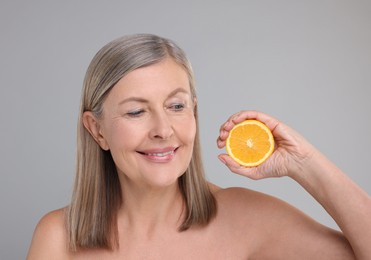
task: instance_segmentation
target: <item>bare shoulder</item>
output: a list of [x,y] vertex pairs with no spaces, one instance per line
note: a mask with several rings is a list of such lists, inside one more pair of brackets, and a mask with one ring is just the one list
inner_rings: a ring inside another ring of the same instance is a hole
[[[214,189],[214,193],[218,203],[218,215],[219,221],[230,227],[237,228],[241,233],[254,238],[253,240],[244,240],[251,245],[250,256],[259,258],[268,259],[272,257],[279,259],[313,259],[353,259],[353,254],[350,245],[341,232],[329,228],[319,223],[301,211],[278,198],[259,192],[243,188],[232,188],[220,189]],[[242,235],[239,239],[244,239]]]
[[236,211],[246,211],[248,212],[252,210],[264,211],[271,210],[277,207],[286,207],[290,205],[272,196],[259,192],[245,188],[237,187],[225,188],[221,188],[217,186],[212,190],[217,200],[221,210]]
[[278,233],[280,228],[287,222],[289,226],[294,221],[301,221],[304,223],[315,223],[312,219],[296,208],[290,205],[284,201],[278,198],[261,192],[239,187],[230,187],[232,188],[219,189],[214,192],[218,205],[218,217],[225,219],[228,222],[232,221],[240,224],[241,228],[249,229],[249,232],[257,232],[253,233],[258,237],[261,236],[262,240],[266,238],[265,230],[272,235],[276,229]]
[[37,259],[66,259],[68,250],[67,249],[67,240],[65,224],[65,208],[52,211],[41,218],[35,229],[28,254],[27,258],[28,260]]

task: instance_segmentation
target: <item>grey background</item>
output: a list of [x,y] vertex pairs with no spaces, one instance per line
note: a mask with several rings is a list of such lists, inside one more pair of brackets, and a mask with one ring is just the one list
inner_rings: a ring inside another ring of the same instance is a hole
[[197,81],[201,119],[200,123],[204,158],[208,178],[220,186],[242,186],[268,193],[288,201],[322,223],[337,228],[333,221],[320,206],[298,185],[287,178],[253,181],[232,174],[215,158],[219,152],[215,144],[220,124],[231,114],[243,109],[257,109],[273,115],[298,130],[370,194],[371,190],[370,162],[371,154],[371,46],[371,3],[367,1],[261,1],[39,1],[2,0],[0,4],[0,34],[1,40],[0,57],[0,131],[1,135],[0,156],[0,194],[1,210],[0,233],[0,259],[25,259],[33,230],[38,220],[48,211],[65,206],[69,200],[74,176],[76,125],[80,91],[85,71],[93,55],[107,42],[122,35],[141,32],[154,33],[173,39],[187,52],[193,64]]

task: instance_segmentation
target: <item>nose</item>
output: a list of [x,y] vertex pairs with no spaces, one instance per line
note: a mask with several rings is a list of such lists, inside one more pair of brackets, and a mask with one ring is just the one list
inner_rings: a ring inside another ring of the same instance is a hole
[[173,128],[173,126],[170,119],[166,113],[167,112],[162,112],[164,113],[157,113],[153,116],[152,120],[152,124],[150,132],[150,137],[152,138],[165,140],[170,138],[173,134],[174,133]]

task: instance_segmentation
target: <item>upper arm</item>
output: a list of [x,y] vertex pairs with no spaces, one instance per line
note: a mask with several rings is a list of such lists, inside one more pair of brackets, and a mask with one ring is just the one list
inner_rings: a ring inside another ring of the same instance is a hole
[[280,200],[271,197],[266,203],[266,208],[262,210],[266,211],[264,219],[266,225],[264,225],[261,247],[259,251],[263,254],[263,259],[272,257],[286,259],[355,259],[353,251],[348,241],[341,232],[331,229],[315,221],[297,209]]
[[66,231],[64,223],[64,213],[63,209],[60,209],[47,214],[40,220],[35,229],[29,250],[27,258],[29,260],[38,259],[66,259],[68,250],[67,251],[67,246]]

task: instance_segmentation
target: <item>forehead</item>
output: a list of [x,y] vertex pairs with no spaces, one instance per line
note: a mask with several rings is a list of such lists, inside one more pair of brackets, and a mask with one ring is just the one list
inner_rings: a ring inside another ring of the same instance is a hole
[[186,92],[191,93],[190,84],[187,72],[183,67],[171,59],[166,59],[152,65],[136,69],[123,77],[113,88],[108,96],[118,97],[122,98],[124,96],[145,96],[167,94],[178,88],[184,89]]

